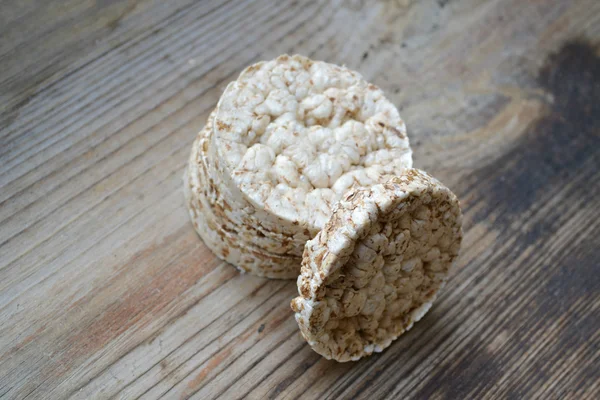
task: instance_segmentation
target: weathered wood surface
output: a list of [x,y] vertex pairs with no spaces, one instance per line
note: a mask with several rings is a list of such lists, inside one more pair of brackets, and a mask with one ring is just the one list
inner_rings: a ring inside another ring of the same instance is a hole
[[[273,398],[600,398],[600,1],[550,0],[331,2],[145,0],[131,1],[2,1],[0,12],[0,398]],[[338,364],[320,358],[302,341],[288,305],[296,291],[295,283],[243,276],[213,257],[194,232],[184,208],[181,177],[191,143],[225,86],[249,63],[288,52],[348,65],[384,89],[401,110],[414,147],[416,166],[430,171],[460,196],[465,211],[465,241],[460,261],[443,293],[428,316],[382,354],[354,363]]]

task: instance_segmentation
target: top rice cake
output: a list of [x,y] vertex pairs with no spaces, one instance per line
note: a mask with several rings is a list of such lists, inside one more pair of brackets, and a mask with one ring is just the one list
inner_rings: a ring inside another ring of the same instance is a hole
[[333,207],[349,189],[370,186],[383,182],[412,166],[412,155],[404,124],[396,108],[384,95],[381,89],[367,82],[357,73],[346,68],[296,55],[292,56],[283,55],[271,61],[254,64],[243,71],[237,81],[230,83],[219,101],[213,124],[213,135],[210,147],[213,159],[219,160],[218,170],[222,180],[239,189],[243,204],[249,201],[256,209],[265,211],[276,222],[315,234],[320,230],[331,215]]

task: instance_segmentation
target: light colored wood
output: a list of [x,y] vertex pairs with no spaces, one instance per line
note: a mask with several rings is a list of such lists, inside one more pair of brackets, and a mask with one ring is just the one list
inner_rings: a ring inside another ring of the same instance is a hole
[[[600,394],[600,291],[598,251],[600,244],[600,5],[599,1],[515,0],[274,2],[270,1],[25,1],[1,3],[0,9],[0,398],[407,398],[598,398]],[[459,194],[465,212],[465,242],[457,268],[429,315],[383,353],[355,363],[340,364],[322,359],[302,341],[288,303],[296,294],[295,282],[273,281],[240,275],[230,266],[217,260],[194,233],[183,202],[182,175],[192,141],[224,88],[247,64],[284,53],[297,53],[351,67],[382,88],[402,112],[415,153],[415,165],[432,173]]]

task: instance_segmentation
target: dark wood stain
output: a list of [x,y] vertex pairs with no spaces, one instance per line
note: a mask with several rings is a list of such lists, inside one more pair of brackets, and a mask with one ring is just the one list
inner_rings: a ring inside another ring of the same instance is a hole
[[[513,229],[514,222],[524,219],[555,192],[579,176],[597,176],[594,184],[577,186],[564,194],[563,204],[575,203],[580,199],[586,199],[600,206],[597,174],[600,170],[600,59],[594,46],[584,41],[567,42],[556,54],[551,55],[539,75],[539,85],[554,98],[545,115],[534,124],[519,143],[504,156],[476,172],[477,194],[485,206],[476,215],[476,220],[486,221],[493,216],[492,226],[501,231],[496,252],[500,261],[493,268],[505,268],[528,250],[532,250],[553,237],[562,226],[560,217],[564,209],[552,210],[545,217],[522,228]],[[513,351],[526,351],[531,343],[530,324],[536,321],[550,321],[569,313],[574,304],[581,299],[591,303],[600,291],[597,252],[600,242],[596,235],[570,249],[566,255],[559,255],[552,260],[553,266],[539,271],[537,279],[542,285],[526,307],[526,312],[511,320],[502,321],[502,328],[510,332]],[[430,398],[434,396],[451,399],[473,397],[491,388],[508,370],[510,357],[516,355],[508,350],[498,355],[485,350],[492,338],[473,337],[466,346],[465,353],[458,361],[447,360],[428,381],[428,385],[418,392],[414,398]],[[550,379],[551,355],[571,351],[582,346],[590,347],[590,351],[598,348],[598,343],[590,345],[587,340],[598,327],[600,312],[593,312],[580,319],[575,314],[568,318],[574,321],[553,333],[559,338],[557,344],[552,345],[554,352],[548,352],[536,359],[532,366],[536,373],[529,381],[511,385],[511,398],[531,397],[531,385]],[[482,311],[490,314],[490,319],[498,318],[503,308],[491,307]],[[523,294],[520,290],[506,297],[507,305],[516,302]],[[501,245],[512,237],[517,237],[515,246],[502,252]]]
[[565,185],[574,177],[581,173],[580,168],[591,159],[595,162],[587,168],[598,168],[600,163],[600,60],[595,47],[582,40],[566,43],[557,53],[550,56],[538,79],[540,87],[551,95],[553,100],[544,116],[535,123],[513,149],[486,167],[476,172],[478,191],[488,205],[475,219],[482,219],[492,210],[504,221],[516,217],[528,209],[554,188]]

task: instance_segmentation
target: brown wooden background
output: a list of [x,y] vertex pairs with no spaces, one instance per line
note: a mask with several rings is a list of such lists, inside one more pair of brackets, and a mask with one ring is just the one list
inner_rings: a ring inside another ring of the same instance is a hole
[[[20,0],[0,2],[0,398],[22,398],[270,398],[563,399],[600,398],[600,2],[556,0],[305,1]],[[195,234],[184,207],[181,178],[190,145],[224,87],[249,63],[288,52],[350,66],[384,89],[407,122],[417,166],[434,174],[460,195],[465,213],[465,241],[461,257],[443,294],[426,318],[383,353],[356,363],[338,364],[320,358],[302,341],[288,304],[296,292],[295,283],[240,276],[233,268],[215,259]]]

